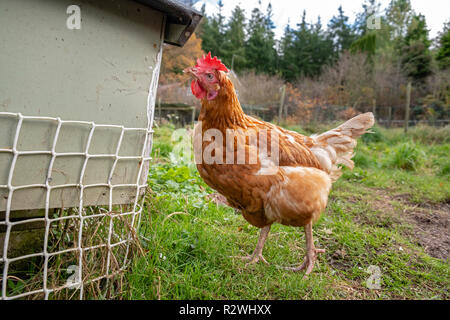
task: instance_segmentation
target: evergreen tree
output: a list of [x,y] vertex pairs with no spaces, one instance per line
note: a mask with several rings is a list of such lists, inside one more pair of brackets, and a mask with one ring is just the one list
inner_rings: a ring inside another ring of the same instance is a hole
[[237,6],[236,6],[233,11],[229,21],[226,26],[225,36],[225,40],[222,47],[224,63],[232,69],[238,71],[242,70],[245,66],[246,62],[245,57],[245,51],[244,47],[245,43],[245,26],[246,26],[244,10]]
[[312,74],[317,75],[321,73],[323,66],[329,64],[334,58],[334,45],[332,37],[330,33],[323,31],[322,26],[320,16],[319,16],[315,25],[311,27],[311,43],[312,51],[311,49],[312,57]]
[[253,69],[258,72],[264,72],[264,66],[260,63],[265,60],[265,53],[260,49],[263,47],[264,39],[264,17],[262,13],[258,8],[254,8],[247,28],[248,38],[245,45],[245,55],[247,63],[246,67],[249,69]]
[[222,57],[223,53],[223,42],[225,30],[225,19],[222,13],[223,5],[222,0],[219,0],[218,4],[219,8],[218,14],[211,17],[205,17],[206,19],[202,27],[202,31],[203,35],[202,40],[202,47],[203,51],[207,52],[211,52],[213,56]]
[[295,52],[295,62],[298,72],[296,76],[309,76],[313,74],[311,69],[311,55],[310,34],[309,25],[306,21],[306,12],[304,9],[302,16],[301,24],[297,24],[298,29],[294,31],[295,37],[294,43],[292,48]]
[[298,72],[297,76],[315,76],[319,74],[323,66],[333,59],[333,41],[329,33],[325,33],[322,29],[320,17],[315,25],[310,24],[306,22],[306,13],[304,10],[301,23],[297,25],[298,29],[294,31],[295,37],[293,48],[296,54],[296,63]]
[[248,34],[248,39],[245,44],[245,56],[247,63],[246,68],[254,70],[258,73],[266,73],[273,74],[276,69],[276,60],[277,56],[275,46],[274,34],[272,30],[273,23],[271,19],[271,5],[269,4],[266,17],[258,7],[253,9],[251,18],[248,24],[247,32]]
[[450,68],[450,21],[444,25],[444,29],[443,30],[440,34],[438,40],[437,52],[436,56],[436,60],[440,69],[446,69]]
[[332,17],[328,26],[330,34],[332,38],[335,45],[335,49],[336,53],[339,53],[350,48],[351,45],[356,38],[355,34],[353,30],[348,21],[349,19],[343,12],[342,6],[339,6],[338,11],[338,15]]
[[293,46],[295,35],[293,30],[288,23],[285,28],[283,36],[280,42],[280,67],[282,76],[287,80],[291,81],[295,79],[299,73],[296,62],[296,54],[295,50]]
[[297,29],[293,29],[287,25],[280,43],[280,67],[282,76],[288,81],[292,81],[303,76],[315,76],[319,74],[324,66],[332,61],[333,55],[333,41],[329,34],[322,29],[320,16],[314,25],[306,22],[306,12],[304,11],[302,17],[301,23],[297,24]]
[[265,36],[264,34],[265,42],[266,54],[268,55],[267,59],[269,64],[267,72],[272,74],[276,73],[278,68],[278,55],[276,49],[275,33],[273,31],[276,27],[272,19],[273,15],[272,6],[270,2],[268,4],[264,21],[265,31]]
[[425,18],[422,14],[413,16],[410,24],[403,40],[401,60],[406,75],[416,81],[423,81],[425,77],[431,74],[432,55],[429,48],[431,44],[428,35]]

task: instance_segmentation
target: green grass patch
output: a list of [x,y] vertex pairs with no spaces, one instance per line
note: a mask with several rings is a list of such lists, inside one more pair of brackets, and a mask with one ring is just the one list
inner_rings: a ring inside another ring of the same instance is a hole
[[[270,265],[261,264],[245,267],[245,262],[233,257],[250,254],[255,247],[259,230],[251,226],[231,208],[216,205],[206,197],[213,192],[201,179],[194,166],[169,163],[169,154],[173,147],[170,136],[173,128],[162,127],[155,131],[154,155],[159,155],[150,168],[149,183],[151,191],[146,198],[139,232],[145,254],[134,258],[130,272],[125,276],[129,289],[123,292],[123,297],[129,299],[449,299],[449,262],[431,257],[411,236],[416,228],[404,218],[406,206],[423,203],[440,204],[449,202],[448,156],[449,142],[443,137],[430,137],[425,129],[404,138],[396,130],[376,129],[375,136],[364,136],[358,145],[355,159],[356,167],[353,171],[345,170],[343,176],[334,184],[327,209],[313,228],[317,247],[326,249],[326,253],[320,256],[312,274],[304,280],[302,273],[292,273],[278,267],[300,263],[305,253],[305,240],[303,229],[278,225],[273,226],[263,252]],[[373,274],[374,267],[379,268],[381,289],[368,289],[367,282]],[[396,199],[400,195],[407,200],[408,204]]]

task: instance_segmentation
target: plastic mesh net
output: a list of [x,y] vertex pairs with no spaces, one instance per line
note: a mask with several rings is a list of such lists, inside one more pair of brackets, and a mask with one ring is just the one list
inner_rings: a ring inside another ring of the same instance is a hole
[[[127,128],[123,126],[98,124],[85,121],[67,121],[59,118],[27,116],[17,113],[0,112],[0,118],[7,118],[16,125],[11,147],[0,149],[0,154],[10,158],[10,165],[4,181],[0,180],[0,190],[6,203],[3,210],[0,206],[0,241],[1,299],[32,298],[46,299],[57,298],[83,298],[90,286],[102,286],[118,273],[124,270],[129,262],[130,247],[135,239],[135,229],[139,223],[145,190],[152,136],[152,130],[148,128]],[[25,120],[37,122],[42,121],[53,123],[56,128],[48,150],[21,150],[18,142]],[[45,155],[49,160],[44,169],[45,180],[38,183],[17,182],[14,178],[21,157]],[[44,204],[39,214],[25,219],[15,216],[14,202],[20,192],[39,189],[45,194]],[[57,146],[62,128],[67,125],[86,127],[88,133],[83,152],[57,152]],[[55,182],[53,178],[55,162],[76,158],[81,161],[78,180],[70,183]],[[118,138],[114,153],[93,153],[90,148],[96,131],[105,129],[118,131]],[[89,162],[107,158],[112,164],[109,170],[106,183],[90,183],[87,177],[87,169]],[[122,155],[120,151],[126,135],[141,134],[140,154],[134,156]],[[52,207],[52,194],[69,190],[75,194],[76,204],[58,208]],[[136,181],[119,181],[113,177],[123,161],[134,163]],[[87,198],[91,191],[103,189],[101,206],[90,207]],[[125,190],[130,194],[125,202],[117,203],[117,194]],[[23,250],[14,250],[19,245],[27,242],[31,243]]]

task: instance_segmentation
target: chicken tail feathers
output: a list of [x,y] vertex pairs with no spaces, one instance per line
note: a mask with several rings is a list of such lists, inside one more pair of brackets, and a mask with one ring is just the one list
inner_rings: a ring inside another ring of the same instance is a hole
[[373,126],[375,121],[372,112],[361,114],[351,119],[334,129],[328,131],[319,135],[310,136],[314,142],[314,145],[311,149],[319,161],[323,169],[328,172],[332,180],[336,181],[342,174],[339,164],[344,165],[353,170],[354,163],[351,159],[354,155],[353,151],[357,144],[356,139],[365,133],[370,128]]

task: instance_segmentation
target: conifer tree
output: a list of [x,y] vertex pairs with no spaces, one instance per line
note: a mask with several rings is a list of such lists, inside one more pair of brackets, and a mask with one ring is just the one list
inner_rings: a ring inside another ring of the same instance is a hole
[[224,63],[232,69],[236,71],[241,71],[246,65],[244,44],[245,46],[245,28],[246,24],[245,17],[245,11],[238,6],[236,6],[233,11],[228,23],[227,22],[223,46],[223,55]]
[[287,81],[292,81],[296,78],[299,73],[296,62],[296,53],[293,47],[294,40],[295,36],[294,31],[290,26],[289,21],[284,30],[283,36],[280,42],[280,64],[281,74]]
[[448,69],[450,68],[450,21],[444,25],[444,29],[443,30],[440,34],[438,40],[436,59],[438,64],[439,68],[443,70]]
[[351,45],[356,38],[353,30],[348,21],[349,19],[344,13],[342,6],[339,6],[338,11],[338,15],[332,17],[330,21],[328,26],[331,37],[333,40],[335,48],[335,51],[337,54],[345,50],[349,49]]
[[425,18],[421,13],[413,16],[404,38],[402,48],[401,61],[406,75],[416,81],[423,81],[431,72],[432,56],[429,48],[431,44],[428,35]]
[[206,17],[206,21],[204,22],[202,30],[203,34],[202,41],[202,49],[206,52],[210,52],[218,57],[222,57],[223,53],[223,41],[225,30],[225,18],[222,13],[223,5],[222,0],[219,0],[218,4],[219,8],[218,14],[211,17]]
[[258,73],[273,73],[276,68],[276,54],[274,36],[273,32],[271,29],[273,23],[270,16],[271,12],[271,6],[269,3],[268,12],[269,14],[265,16],[259,7],[253,9],[251,18],[248,24],[247,32],[248,34],[248,39],[245,45],[245,56],[247,63],[246,67],[253,70]]

